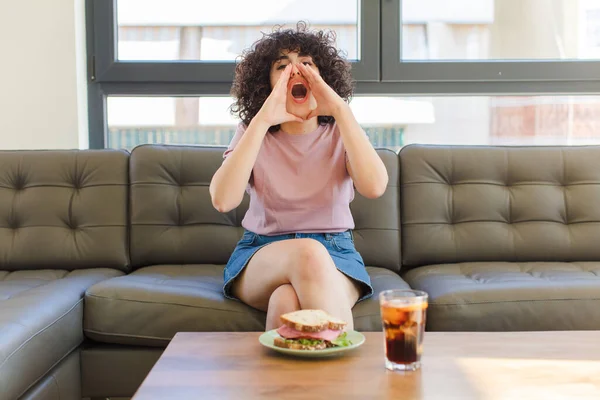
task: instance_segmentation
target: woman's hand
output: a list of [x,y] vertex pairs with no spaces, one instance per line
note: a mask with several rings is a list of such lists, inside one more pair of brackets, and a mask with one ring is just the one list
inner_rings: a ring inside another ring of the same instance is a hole
[[318,116],[336,116],[347,104],[322,78],[317,72],[301,63],[298,63],[297,67],[309,84],[312,94],[315,98],[317,104],[316,108],[312,110],[306,118],[307,120]]
[[281,75],[279,79],[273,88],[270,94],[263,104],[256,116],[260,118],[271,126],[278,125],[283,123],[292,121],[297,122],[303,122],[303,119],[287,112],[286,104],[287,96],[287,88],[292,68],[290,63],[288,64]]

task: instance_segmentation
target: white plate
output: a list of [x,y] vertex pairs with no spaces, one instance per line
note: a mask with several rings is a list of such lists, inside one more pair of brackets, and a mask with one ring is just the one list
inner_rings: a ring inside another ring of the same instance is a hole
[[363,344],[365,341],[365,336],[357,331],[347,331],[347,339],[351,341],[352,345],[344,347],[333,347],[320,350],[301,350],[284,348],[278,347],[274,345],[274,338],[281,336],[274,330],[263,333],[259,338],[259,342],[264,346],[281,353],[294,356],[315,358],[339,355],[343,354],[356,348]]

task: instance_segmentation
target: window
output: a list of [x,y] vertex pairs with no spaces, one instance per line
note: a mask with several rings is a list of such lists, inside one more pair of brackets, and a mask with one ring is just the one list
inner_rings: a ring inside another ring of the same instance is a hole
[[430,123],[408,125],[404,131],[404,143],[448,144],[459,145],[580,145],[600,143],[600,96],[446,96],[427,98],[434,110],[434,120]]
[[302,19],[312,28],[326,27],[337,32],[337,46],[346,53],[346,57],[352,62],[357,80],[379,81],[379,3],[368,0],[233,0],[212,2],[192,0],[89,0],[88,13],[91,29],[88,42],[94,62],[93,79],[97,82],[145,82],[232,82],[235,57],[261,37],[261,31],[269,32],[275,25],[292,26]]
[[263,0],[259,1],[231,0],[210,3],[194,0],[161,0],[157,1],[137,0],[117,0],[118,45],[117,60],[177,60],[232,61],[245,49],[276,25],[292,26],[299,20],[305,19],[311,21],[311,27],[315,29],[334,30],[337,35],[337,47],[343,50],[349,59],[357,61],[360,57],[358,50],[358,0],[323,1],[311,0],[301,1]]
[[[435,97],[357,97],[350,103],[354,114],[375,147],[399,150],[402,146],[413,143],[475,145],[579,145],[600,143],[600,96],[439,96]],[[227,111],[234,99],[227,97],[108,97],[108,147],[131,150],[137,145],[148,143],[227,146],[233,137],[238,121]]]
[[489,82],[494,81],[557,81],[598,80],[600,76],[598,42],[600,1],[594,0],[571,1],[567,0],[455,0],[451,2],[443,0],[396,0],[382,2],[382,57],[383,81],[444,81],[448,82],[467,81]]
[[[233,98],[208,96],[198,97],[149,97],[109,96],[107,106],[108,126],[107,147],[131,150],[138,145],[146,143],[180,144],[191,145],[214,145],[227,146],[235,133],[238,122],[229,112],[228,108],[233,102]],[[366,132],[374,146],[399,150],[404,144],[403,134],[406,127],[422,124],[430,124],[434,122],[433,107],[428,99],[411,99],[395,97],[357,97],[350,104],[357,119]]]
[[580,3],[579,14],[578,35],[579,52],[583,58],[600,59],[600,1],[596,0],[581,0]]
[[[598,46],[598,32],[600,20],[600,4],[596,1],[581,4],[577,1],[487,0],[457,0],[450,2],[439,0],[402,0],[401,18],[403,33],[402,60],[555,60],[595,58],[585,48]],[[417,51],[406,45],[404,38],[411,32],[419,36]],[[579,47],[582,39],[585,46]]]
[[228,144],[238,121],[229,114],[229,93],[237,55],[277,24],[290,25],[304,19],[313,28],[334,30],[338,45],[351,61],[357,85],[351,107],[374,145],[396,150],[409,143],[464,144],[577,144],[600,143],[597,131],[600,97],[600,0],[308,0],[272,0],[209,2],[190,0],[88,0],[90,148],[112,147],[129,149],[143,143]]

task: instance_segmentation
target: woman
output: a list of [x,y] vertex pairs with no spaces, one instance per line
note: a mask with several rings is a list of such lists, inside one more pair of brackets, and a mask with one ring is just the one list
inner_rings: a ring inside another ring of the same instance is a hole
[[231,256],[224,273],[224,293],[226,297],[239,300],[257,309],[267,312],[266,330],[280,326],[279,315],[300,309],[321,309],[348,322],[348,329],[353,329],[352,308],[356,302],[372,295],[373,290],[361,256],[354,247],[352,232],[354,223],[349,206],[354,196],[354,188],[367,199],[382,196],[388,181],[387,170],[347,105],[353,89],[349,64],[333,46],[334,37],[330,33],[309,31],[302,22],[295,29],[277,30],[265,36],[244,53],[236,68],[231,94],[237,99],[231,111],[237,113],[242,121],[224,156],[224,161],[211,181],[210,192],[213,205],[219,212],[227,212],[237,207],[243,199],[244,190],[250,194],[250,206],[242,222],[245,232]]

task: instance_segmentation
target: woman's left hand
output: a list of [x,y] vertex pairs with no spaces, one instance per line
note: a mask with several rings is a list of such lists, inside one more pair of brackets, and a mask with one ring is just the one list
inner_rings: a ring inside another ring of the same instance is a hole
[[347,104],[322,78],[317,72],[301,63],[299,63],[297,67],[307,81],[310,87],[310,90],[316,101],[317,107],[310,112],[306,118],[309,119],[319,116],[336,116],[337,114],[342,108],[347,106]]

